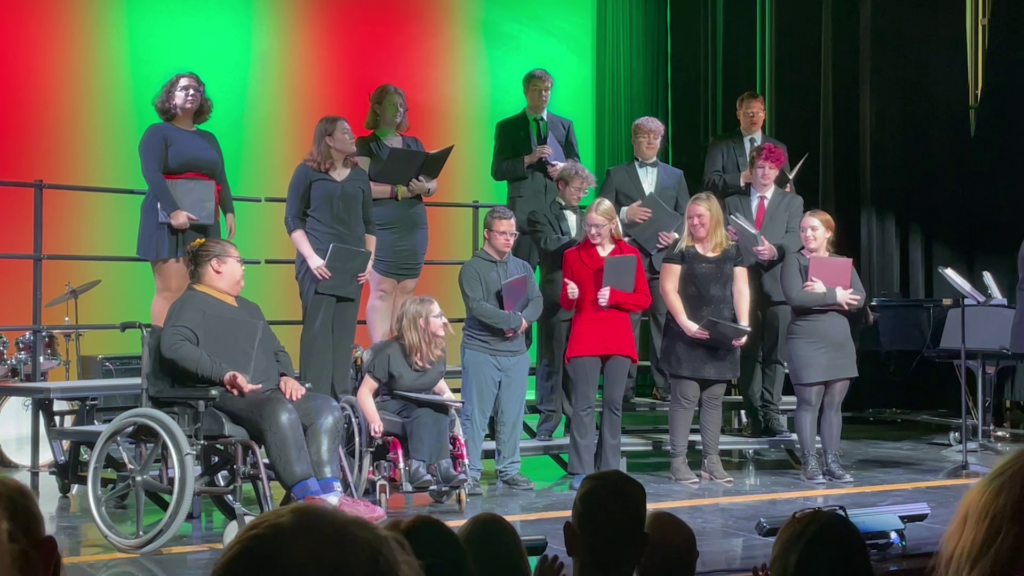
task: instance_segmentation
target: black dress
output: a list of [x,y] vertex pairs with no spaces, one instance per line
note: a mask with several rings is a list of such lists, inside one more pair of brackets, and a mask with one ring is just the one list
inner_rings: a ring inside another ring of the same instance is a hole
[[[399,281],[419,278],[422,270],[428,245],[428,224],[426,210],[422,197],[414,196],[400,200],[378,199],[373,200],[373,217],[377,231],[377,241],[373,270],[384,277]],[[370,158],[369,177],[371,181],[378,182],[375,177],[391,148],[374,133],[356,140],[356,156]],[[402,135],[402,148],[423,151],[425,147],[416,137]]]
[[185,257],[187,245],[200,238],[217,238],[221,236],[219,222],[213,226],[193,226],[186,230],[178,231],[168,224],[160,224],[158,205],[169,215],[178,209],[164,176],[198,172],[213,179],[221,188],[219,195],[219,207],[225,215],[234,213],[232,196],[225,174],[223,156],[217,140],[213,134],[202,129],[190,130],[180,128],[166,121],[149,126],[138,145],[142,171],[148,189],[141,206],[137,250],[139,258],[152,262]]
[[[744,267],[742,254],[737,244],[731,244],[718,255],[711,257],[703,255],[691,245],[676,253],[674,245],[667,250],[663,264],[674,264],[682,267],[679,285],[679,291],[688,319],[699,324],[708,317],[731,322],[737,321],[733,303],[733,288],[734,268]],[[661,367],[672,376],[698,380],[719,381],[729,381],[738,377],[740,370],[740,348],[723,349],[689,337],[669,313],[666,323],[660,361]]]
[[[285,225],[289,236],[296,230],[304,230],[314,252],[321,258],[326,258],[327,251],[332,243],[358,248],[365,247],[365,236],[375,234],[372,212],[370,184],[366,172],[357,166],[353,166],[348,176],[340,181],[303,163],[296,168],[288,189],[285,213]],[[319,281],[302,255],[296,254],[296,274],[302,305],[303,329],[300,341],[300,379],[311,382],[317,392],[337,398],[349,395],[352,348],[355,338],[360,300],[339,298],[315,292]]]

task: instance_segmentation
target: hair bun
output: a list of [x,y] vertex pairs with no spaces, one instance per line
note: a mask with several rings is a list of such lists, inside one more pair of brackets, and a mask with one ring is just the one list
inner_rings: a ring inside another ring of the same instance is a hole
[[199,238],[188,245],[186,249],[186,253],[189,258],[197,251],[205,244],[206,240],[205,238]]

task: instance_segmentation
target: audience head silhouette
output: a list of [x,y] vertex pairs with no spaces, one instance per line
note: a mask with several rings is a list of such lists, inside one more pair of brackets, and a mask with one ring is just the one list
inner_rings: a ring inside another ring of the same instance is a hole
[[825,510],[812,510],[802,513],[796,513],[780,530],[772,551],[770,570],[771,576],[819,576],[825,574],[832,576],[872,576],[874,572],[867,547],[857,527],[842,513]]
[[646,528],[649,540],[647,548],[637,570],[637,576],[694,576],[699,555],[695,534],[689,525],[679,517],[669,512],[655,511],[647,515]]
[[406,540],[419,563],[425,576],[472,576],[473,574],[465,548],[456,533],[439,519],[424,515],[419,515],[410,519],[392,521],[387,526],[388,530],[400,535]]
[[[283,507],[260,515],[244,528],[225,550],[211,572],[211,576],[250,576],[254,574],[333,574],[349,576],[422,576],[421,571],[410,549],[403,539],[378,528],[364,520],[326,507],[301,503]],[[339,553],[339,544],[343,546],[344,553]]]
[[644,488],[637,480],[618,470],[609,470],[588,475],[582,481],[573,504],[571,520],[565,523],[563,529],[567,553],[573,560],[574,574],[581,576],[603,575],[614,576],[628,576],[633,574],[647,547],[648,536],[645,531],[646,511],[646,493]]
[[62,570],[62,561],[55,538],[46,534],[44,520],[35,496],[29,488],[20,482],[10,477],[0,477],[0,552],[6,549],[6,554],[0,558],[0,574],[42,575],[41,576],[59,575]]
[[477,575],[500,576],[528,576],[532,573],[527,555],[518,532],[505,518],[493,513],[485,512],[473,516],[460,528],[458,535],[469,555],[471,567]]

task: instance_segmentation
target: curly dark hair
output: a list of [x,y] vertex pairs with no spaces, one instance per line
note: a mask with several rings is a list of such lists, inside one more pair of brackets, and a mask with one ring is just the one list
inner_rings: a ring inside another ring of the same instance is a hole
[[206,93],[206,86],[197,74],[190,72],[184,72],[176,75],[166,82],[153,102],[154,107],[159,117],[164,121],[170,122],[178,115],[174,103],[174,94],[181,78],[190,78],[196,81],[202,91],[200,95],[200,103],[193,116],[193,125],[199,125],[204,123],[212,116],[213,102]]

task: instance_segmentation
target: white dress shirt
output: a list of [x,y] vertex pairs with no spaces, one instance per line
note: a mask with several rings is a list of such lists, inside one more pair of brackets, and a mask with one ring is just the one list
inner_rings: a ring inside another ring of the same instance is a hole
[[749,135],[741,133],[746,154],[745,158],[749,160],[750,154],[752,149],[750,141],[751,137],[755,139],[756,145],[761,145],[763,142],[763,134],[760,130],[755,134]]
[[[634,159],[634,166],[637,171],[638,176],[641,183],[643,192],[645,196],[654,193],[657,184],[658,166],[650,167],[641,167],[639,159]],[[623,206],[620,210],[619,216],[621,221],[626,222],[626,212],[629,206]]]
[[[759,202],[759,194],[751,185],[750,192],[750,198],[752,211],[750,212],[756,220],[757,210]],[[764,194],[765,198],[765,207],[767,208],[771,201],[772,196],[776,188],[775,185]]]
[[[579,212],[574,213],[563,209],[563,213],[565,217],[572,237],[576,236],[579,225],[578,221],[577,221],[580,216]],[[556,201],[565,207],[565,202],[560,197],[556,197]]]

